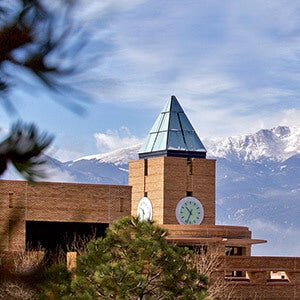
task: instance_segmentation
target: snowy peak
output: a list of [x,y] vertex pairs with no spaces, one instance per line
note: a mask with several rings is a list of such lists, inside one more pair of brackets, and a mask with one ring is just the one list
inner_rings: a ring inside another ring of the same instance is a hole
[[285,137],[290,136],[291,133],[291,129],[287,126],[278,126],[276,127],[271,129],[270,131],[274,133],[274,134],[280,138],[281,138]]
[[[204,141],[204,143],[208,151],[208,157],[223,158],[231,160],[254,161],[264,159],[268,159],[276,161],[283,161],[297,154],[300,154],[300,127],[296,126],[292,127],[282,126],[278,126],[271,129],[262,129],[253,134],[233,136],[222,139],[212,139]],[[112,164],[123,169],[127,165],[129,161],[138,159],[138,151],[142,145],[139,144],[106,153],[87,156],[83,157],[68,163],[69,167],[80,161],[88,161],[96,163],[101,163]]]
[[208,156],[223,157],[230,159],[236,159],[248,161],[259,160],[265,158],[273,160],[281,161],[285,160],[294,155],[300,153],[300,128],[295,126],[291,128],[284,126],[280,126],[270,129],[263,129],[253,134],[238,136],[232,136],[221,140],[207,141]]
[[109,163],[113,164],[117,166],[122,166],[128,164],[129,161],[138,159],[138,150],[140,149],[141,145],[142,144],[137,144],[139,145],[136,145],[120,149],[106,153],[93,155],[82,157],[78,159],[73,161],[73,163],[76,162],[84,160],[90,161],[95,160],[93,161],[97,161],[100,163]]

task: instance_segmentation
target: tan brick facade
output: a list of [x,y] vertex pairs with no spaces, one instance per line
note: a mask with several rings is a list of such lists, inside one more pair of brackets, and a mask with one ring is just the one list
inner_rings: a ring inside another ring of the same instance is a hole
[[147,197],[151,200],[153,207],[153,219],[160,224],[177,224],[175,213],[177,203],[190,192],[195,197],[200,200],[204,208],[204,216],[203,225],[215,225],[215,160],[193,158],[189,166],[186,158],[170,157],[157,157],[144,160],[131,161],[129,164],[129,183],[132,187],[132,215],[136,215],[139,200],[143,197],[146,191]]
[[19,250],[25,248],[25,221],[74,222],[109,223],[121,217],[130,215],[131,209],[131,187],[127,186],[87,184],[59,183],[50,183],[42,182],[32,186],[26,182],[22,181],[9,181],[4,180],[0,181],[1,235],[1,243],[2,249],[9,250]]

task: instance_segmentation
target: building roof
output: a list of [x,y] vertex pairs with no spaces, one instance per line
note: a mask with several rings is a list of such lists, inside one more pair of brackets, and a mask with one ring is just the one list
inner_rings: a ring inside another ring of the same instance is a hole
[[159,156],[172,156],[193,158],[191,157],[206,158],[206,150],[196,132],[187,117],[175,96],[171,96],[171,98],[161,112],[150,131],[144,144],[139,151],[139,158],[145,158]]

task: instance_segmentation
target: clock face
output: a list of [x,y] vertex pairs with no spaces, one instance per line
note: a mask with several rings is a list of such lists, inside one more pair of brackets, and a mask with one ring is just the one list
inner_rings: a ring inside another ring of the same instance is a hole
[[145,197],[143,197],[140,201],[138,205],[137,212],[137,214],[141,221],[142,220],[152,220],[152,204],[149,198]]
[[204,211],[203,207],[201,203],[197,198],[188,196],[190,197],[185,197],[180,200],[177,205],[176,210],[176,217],[179,224],[190,224],[199,225],[203,221],[204,215]]

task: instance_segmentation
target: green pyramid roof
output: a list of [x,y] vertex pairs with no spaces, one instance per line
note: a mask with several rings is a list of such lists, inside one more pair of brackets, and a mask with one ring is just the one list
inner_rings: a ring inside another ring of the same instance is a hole
[[195,157],[206,158],[206,150],[183,110],[175,96],[172,96],[158,117],[148,135],[146,141],[139,151],[139,158],[144,158],[156,156],[167,156],[190,157]]

